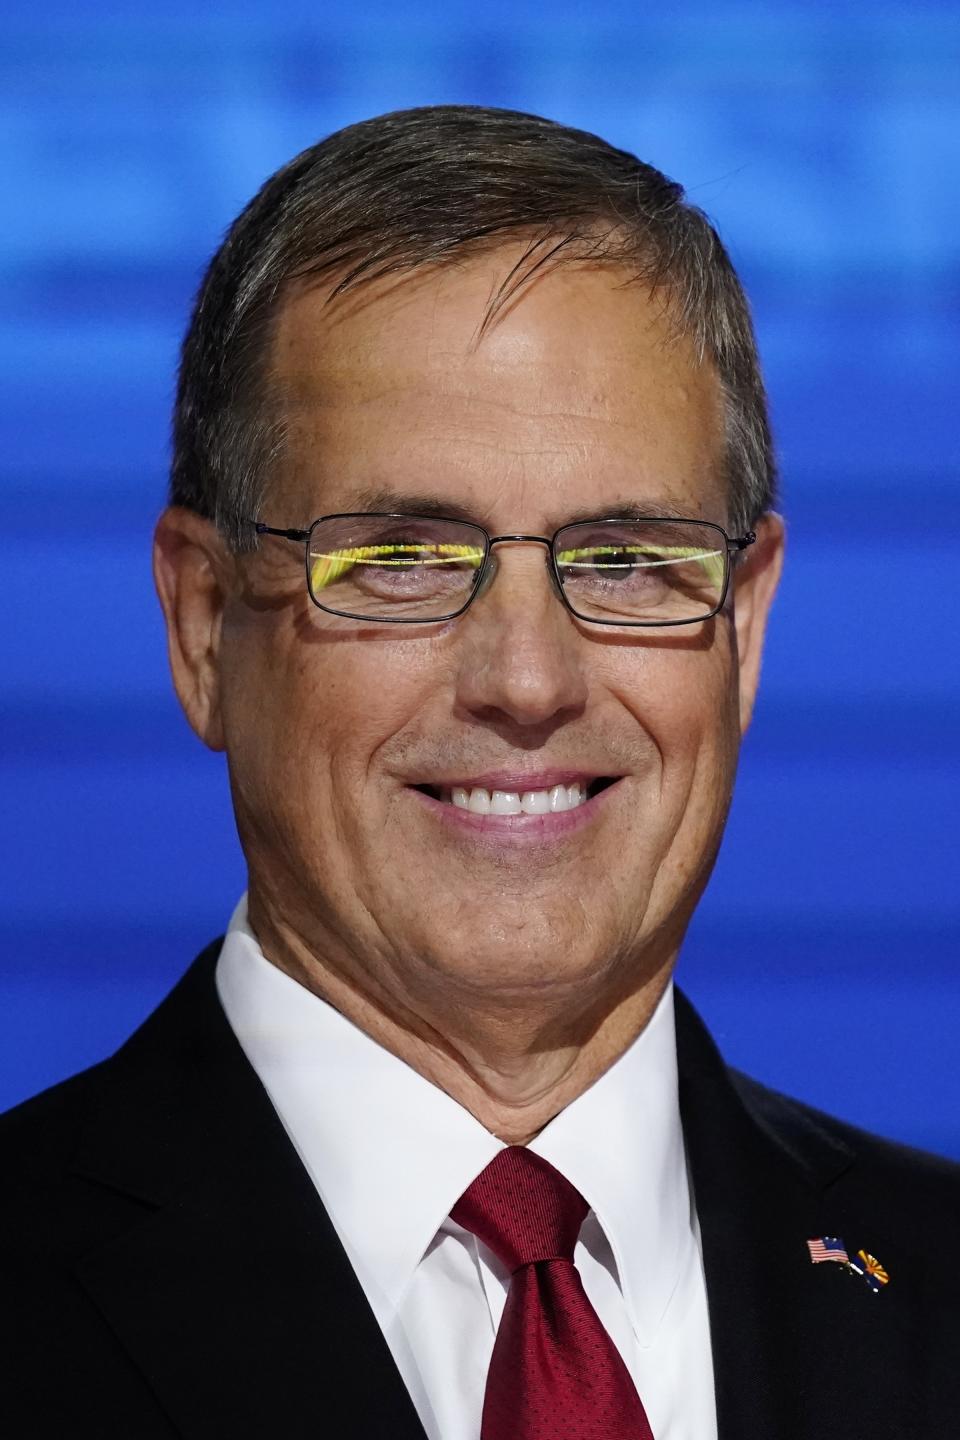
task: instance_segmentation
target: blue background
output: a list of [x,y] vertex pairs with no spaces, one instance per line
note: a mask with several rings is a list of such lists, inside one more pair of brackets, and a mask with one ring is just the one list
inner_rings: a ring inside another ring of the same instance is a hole
[[687,943],[680,975],[731,1059],[773,1083],[878,1130],[960,1156],[960,894],[957,843],[960,714],[958,412],[960,265],[960,11],[951,3],[613,4],[432,3],[84,5],[48,1],[3,12],[0,268],[7,319],[0,361],[5,415],[0,443],[5,650],[2,665],[0,1107],[107,1053],[149,1009],[200,946],[221,930],[244,881],[222,762],[192,739],[171,695],[149,568],[150,529],[164,497],[168,415],[178,342],[202,267],[232,216],[276,165],[339,125],[394,107],[450,100],[519,106],[595,130],[676,176],[718,222],[753,299],[777,431],[790,536],[789,568],[772,626],[763,690],[720,863]]

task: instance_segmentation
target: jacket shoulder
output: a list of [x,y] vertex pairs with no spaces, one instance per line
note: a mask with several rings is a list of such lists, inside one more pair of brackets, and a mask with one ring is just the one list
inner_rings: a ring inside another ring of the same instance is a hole
[[[214,968],[222,940],[216,940],[200,954],[161,1003],[113,1055],[0,1114],[0,1163],[5,1179],[0,1189],[0,1223],[8,1218],[7,1234],[43,1234],[47,1208],[58,1204],[62,1210],[71,1191],[71,1169],[84,1136],[93,1127],[112,1126],[118,1151],[122,1150],[140,1125],[137,1101],[162,1105],[161,1091],[182,1068],[185,1054],[191,1049],[193,1025],[208,1026],[211,1013],[220,1014],[214,986]],[[21,1229],[8,1228],[13,1219]]]
[[45,1168],[54,1168],[72,1150],[79,1127],[95,1109],[109,1079],[110,1060],[104,1060],[22,1102],[0,1115],[0,1150],[11,1178]]
[[766,1086],[739,1071],[730,1070],[730,1077],[743,1103],[758,1125],[780,1144],[800,1157],[809,1152],[811,1141],[849,1158],[849,1166],[839,1165],[837,1185],[852,1186],[883,1198],[886,1207],[928,1215],[924,1223],[933,1223],[933,1213],[942,1213],[953,1229],[960,1206],[960,1163],[927,1151],[880,1136]]
[[22,1311],[33,1313],[52,1275],[58,1275],[100,1232],[99,1217],[91,1211],[87,1187],[72,1173],[79,1142],[110,1088],[108,1060],[56,1085],[0,1116],[0,1168],[5,1180],[0,1189],[0,1266],[5,1276],[8,1298],[17,1294]]

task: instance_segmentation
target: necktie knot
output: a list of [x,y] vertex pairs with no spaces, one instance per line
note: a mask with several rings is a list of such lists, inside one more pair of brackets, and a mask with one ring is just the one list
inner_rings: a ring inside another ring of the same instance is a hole
[[572,1261],[579,1232],[589,1207],[583,1197],[550,1163],[523,1147],[513,1145],[502,1150],[472,1183],[450,1212],[453,1220],[478,1237],[511,1272],[537,1261],[556,1259]]

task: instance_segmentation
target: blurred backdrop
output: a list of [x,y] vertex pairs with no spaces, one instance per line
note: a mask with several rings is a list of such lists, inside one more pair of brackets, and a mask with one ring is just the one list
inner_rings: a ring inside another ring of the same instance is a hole
[[178,345],[201,270],[233,215],[279,163],[338,126],[387,109],[432,102],[475,102],[527,109],[594,130],[668,171],[717,222],[752,296],[777,430],[790,543],[787,575],[772,626],[762,694],[720,863],[687,943],[680,976],[731,1059],[767,1081],[878,1130],[960,1157],[960,889],[956,848],[960,797],[960,509],[957,375],[960,371],[960,10],[935,0],[765,4],[518,3],[439,0],[117,5],[49,0],[2,11],[3,220],[0,237],[4,305],[1,569],[3,580],[0,1108],[102,1056],[118,1044],[208,939],[221,932],[244,882],[222,761],[195,742],[173,701],[149,570],[150,529],[164,497],[168,417]]

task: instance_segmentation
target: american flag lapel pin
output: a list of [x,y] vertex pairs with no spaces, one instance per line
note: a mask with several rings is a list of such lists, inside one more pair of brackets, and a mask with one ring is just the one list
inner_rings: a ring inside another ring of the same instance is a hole
[[849,1258],[842,1239],[838,1237],[830,1237],[826,1236],[807,1240],[807,1245],[812,1263],[833,1262],[849,1266]]

